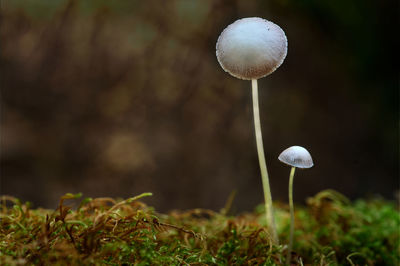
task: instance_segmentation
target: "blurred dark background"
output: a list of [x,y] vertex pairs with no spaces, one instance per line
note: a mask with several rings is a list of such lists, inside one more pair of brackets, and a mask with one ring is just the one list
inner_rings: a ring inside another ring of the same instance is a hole
[[286,202],[289,168],[277,161],[278,154],[291,145],[305,146],[314,157],[315,167],[296,173],[294,195],[299,203],[321,190],[329,188],[336,189],[352,199],[377,195],[393,200],[399,188],[399,158],[398,1],[348,0],[284,0],[258,1],[205,0],[135,1],[1,0],[0,38],[1,78],[1,194],[8,194],[33,202],[35,206],[55,207],[60,196],[67,192],[81,192],[90,197],[106,196],[126,198],[150,190],[155,196],[145,201],[162,211],[200,207],[218,210],[223,207],[231,191],[238,190],[233,206],[236,211],[252,210],[263,198],[253,127],[250,82],[236,79],[224,72],[216,60],[215,45],[221,30],[239,18],[257,16],[273,21],[282,27],[287,35],[289,44],[288,55],[282,66],[273,74],[259,81],[262,126],[273,199]]

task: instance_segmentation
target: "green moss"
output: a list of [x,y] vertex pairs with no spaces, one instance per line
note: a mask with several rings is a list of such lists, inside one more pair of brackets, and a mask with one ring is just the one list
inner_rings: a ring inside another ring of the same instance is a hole
[[[232,265],[277,265],[285,263],[289,230],[289,219],[288,206],[278,203],[276,209],[281,245],[272,245],[268,232],[264,226],[265,220],[262,207],[257,207],[254,212],[233,217],[207,210],[198,209],[182,212],[172,212],[167,215],[158,213],[137,199],[150,195],[146,193],[123,201],[116,201],[110,198],[85,199],[73,210],[64,204],[65,200],[75,200],[82,195],[67,194],[61,198],[59,206],[56,210],[35,209],[31,211],[29,203],[22,203],[15,198],[3,196],[1,204],[0,229],[0,265],[32,264],[59,265]],[[296,214],[294,244],[292,259],[292,264],[331,265],[398,265],[400,261],[400,216],[398,208],[394,203],[381,200],[359,200],[352,203],[335,191],[328,190],[319,193],[315,197],[308,199],[306,207],[296,206]]]

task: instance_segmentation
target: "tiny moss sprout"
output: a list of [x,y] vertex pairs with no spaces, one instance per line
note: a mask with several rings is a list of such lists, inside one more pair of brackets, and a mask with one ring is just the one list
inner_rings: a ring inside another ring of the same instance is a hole
[[271,192],[264,152],[259,111],[258,94],[258,87],[257,80],[270,74],[276,70],[283,62],[287,53],[287,39],[283,30],[277,25],[267,20],[256,17],[251,17],[238,20],[226,27],[219,37],[216,46],[216,54],[218,61],[223,69],[234,77],[245,80],[252,80],[253,111],[257,149],[262,179],[265,200],[266,216],[270,233],[274,243],[278,244],[278,239],[273,212]]
[[290,228],[289,245],[286,262],[290,265],[291,253],[293,244],[294,222],[294,218],[293,195],[293,180],[296,167],[299,168],[311,168],[313,165],[313,161],[311,156],[309,152],[305,148],[298,146],[293,146],[288,148],[281,153],[278,158],[282,162],[291,166],[289,181],[289,194],[290,216],[291,217],[290,224]]

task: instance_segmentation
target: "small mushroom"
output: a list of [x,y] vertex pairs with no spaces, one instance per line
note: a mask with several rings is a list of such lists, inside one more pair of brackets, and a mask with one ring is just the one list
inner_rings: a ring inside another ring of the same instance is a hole
[[293,146],[289,148],[288,148],[281,153],[278,158],[280,161],[284,163],[293,167],[302,168],[311,168],[313,165],[313,161],[311,156],[309,152],[304,148],[300,146]]
[[274,72],[283,62],[287,53],[287,39],[283,30],[277,25],[267,20],[257,17],[250,17],[237,20],[225,28],[219,37],[216,46],[216,53],[217,59],[223,69],[236,78],[252,81],[253,112],[258,156],[264,193],[265,201],[266,217],[273,243],[278,244],[278,237],[275,224],[270,187],[263,146],[258,99],[258,85],[257,80]]
[[293,246],[294,220],[294,216],[293,195],[293,180],[296,167],[297,168],[311,168],[313,165],[313,161],[311,156],[309,152],[304,148],[300,146],[293,146],[288,148],[281,153],[278,158],[280,161],[290,166],[291,166],[290,176],[289,181],[289,201],[291,221],[290,222],[290,231],[289,244],[287,256],[286,263],[290,265],[292,246]]

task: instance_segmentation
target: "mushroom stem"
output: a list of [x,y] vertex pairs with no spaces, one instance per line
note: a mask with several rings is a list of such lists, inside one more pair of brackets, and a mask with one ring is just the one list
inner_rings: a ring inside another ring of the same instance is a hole
[[265,202],[266,216],[267,222],[269,226],[269,232],[272,238],[273,244],[279,244],[278,236],[277,235],[275,222],[273,210],[271,193],[267,169],[264,152],[261,127],[259,111],[258,94],[258,86],[257,79],[252,79],[252,87],[253,109],[255,131],[257,147],[258,156],[262,179]]
[[290,215],[290,219],[291,217],[290,224],[290,229],[289,244],[286,262],[287,265],[290,265],[291,255],[293,243],[294,225],[294,215],[293,196],[293,181],[296,167],[292,167],[290,172],[289,185],[289,197]]

